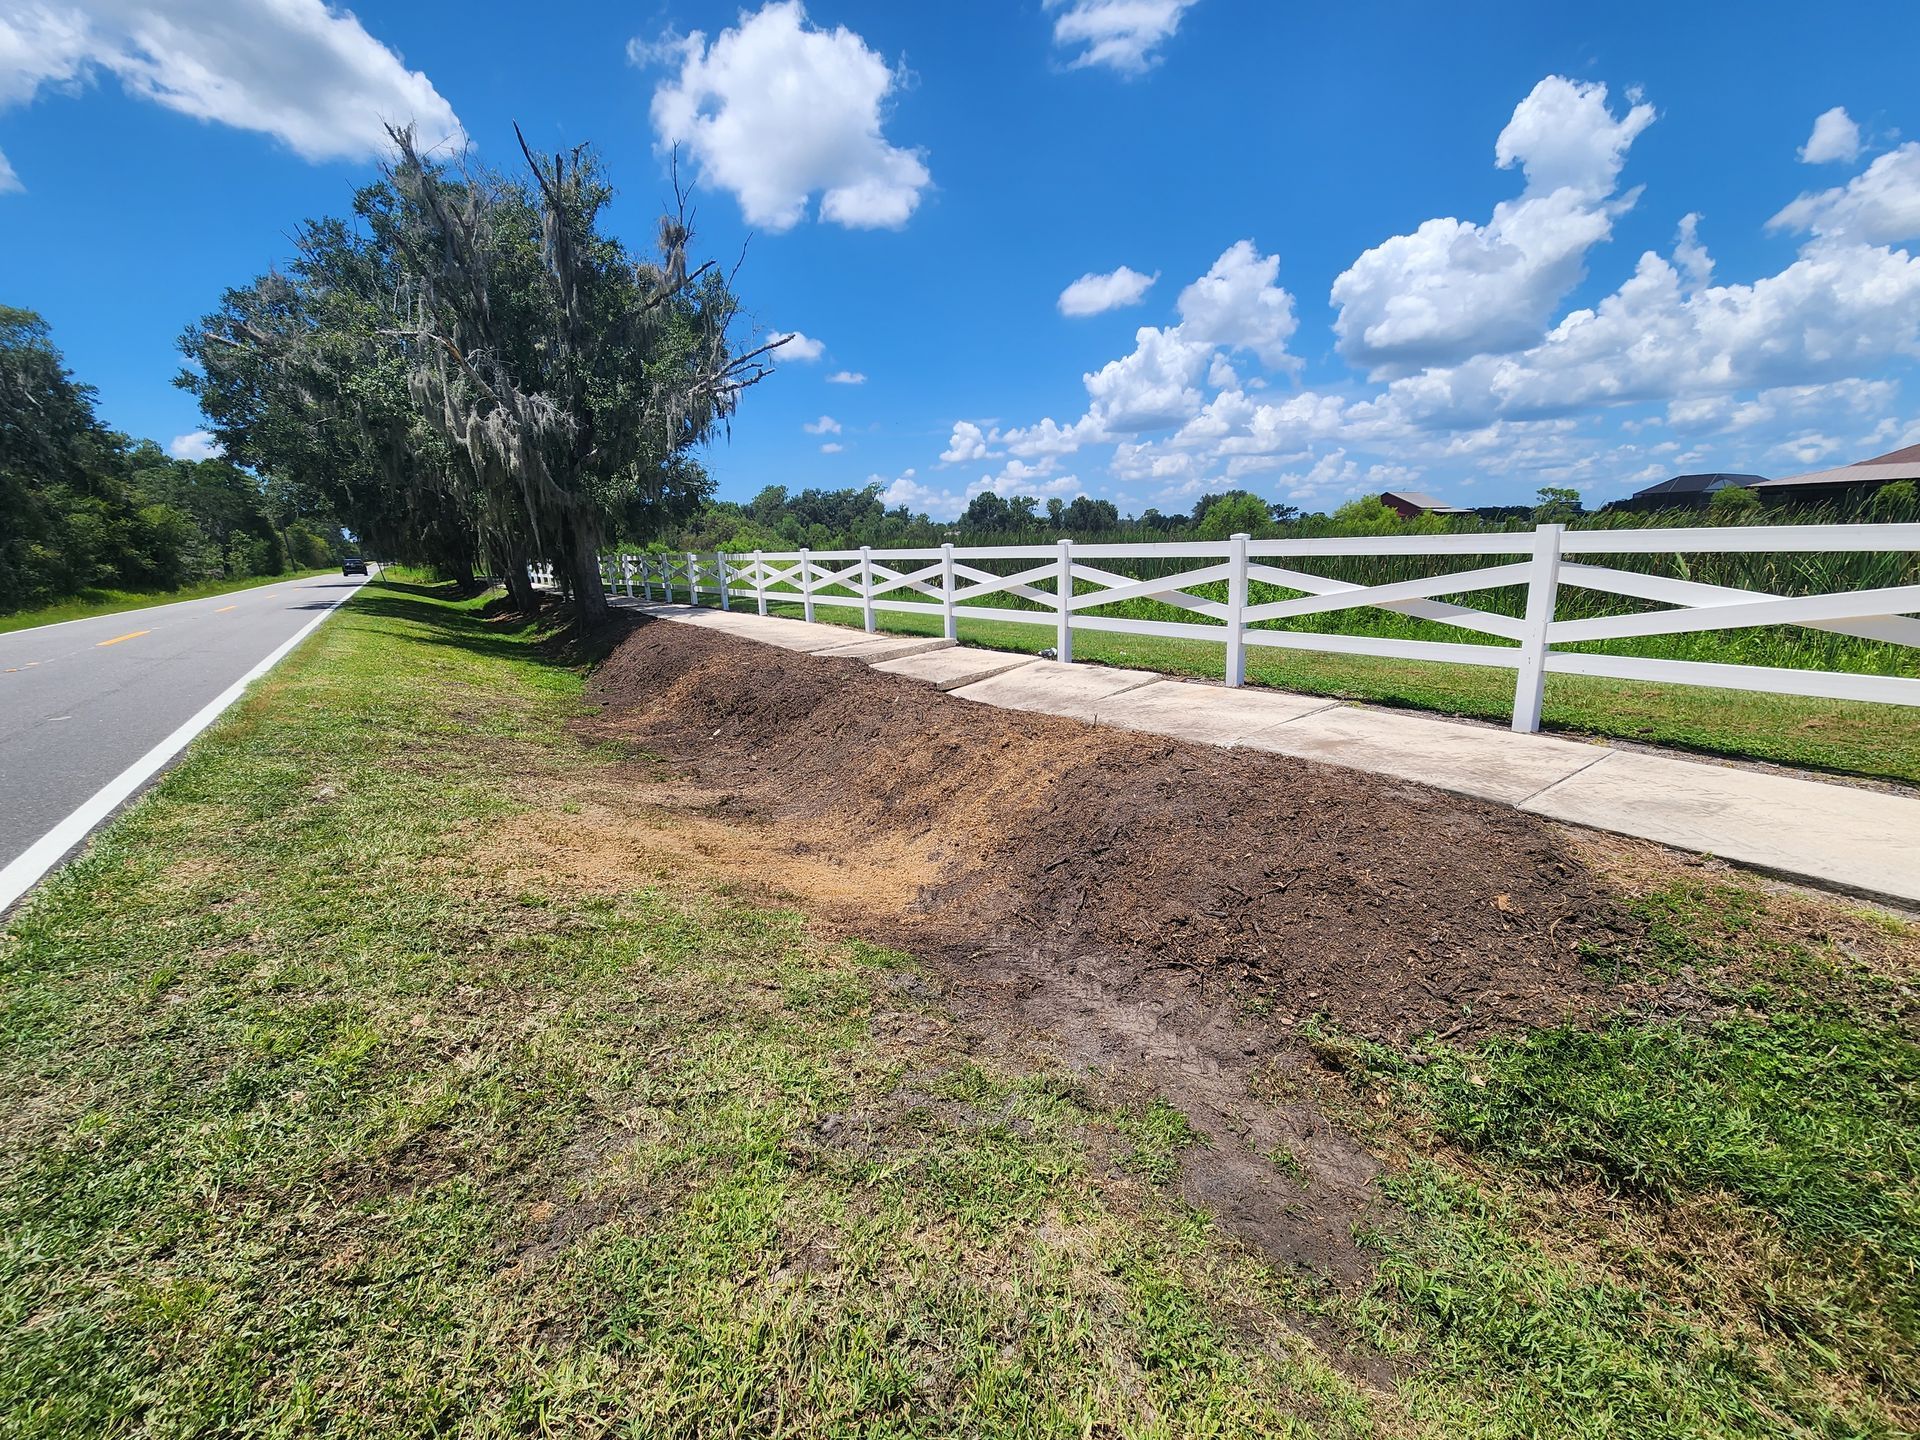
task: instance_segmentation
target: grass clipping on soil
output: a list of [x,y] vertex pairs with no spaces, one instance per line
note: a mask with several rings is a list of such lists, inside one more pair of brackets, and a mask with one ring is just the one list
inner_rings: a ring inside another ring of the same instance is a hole
[[1504,1026],[1548,1024],[1606,1003],[1588,961],[1627,945],[1639,926],[1548,826],[1516,811],[1399,781],[1283,757],[1172,740],[969,702],[849,660],[799,654],[686,625],[640,621],[611,652],[588,687],[602,711],[585,728],[672,759],[728,816],[760,820],[798,856],[823,855],[850,873],[842,894],[861,895],[860,871],[887,877],[871,894],[898,893],[903,870],[912,880],[901,943],[993,966],[1011,956],[1193,972],[1257,987],[1281,1021],[1318,1015],[1354,1033],[1390,1040],[1430,1032],[1461,1039]]

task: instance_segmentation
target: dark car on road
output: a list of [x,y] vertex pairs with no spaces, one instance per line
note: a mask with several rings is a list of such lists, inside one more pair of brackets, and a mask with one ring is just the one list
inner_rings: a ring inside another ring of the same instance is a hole
[[342,565],[343,575],[349,576],[354,575],[366,576],[368,572],[367,562],[363,558],[356,556],[349,556],[344,559]]

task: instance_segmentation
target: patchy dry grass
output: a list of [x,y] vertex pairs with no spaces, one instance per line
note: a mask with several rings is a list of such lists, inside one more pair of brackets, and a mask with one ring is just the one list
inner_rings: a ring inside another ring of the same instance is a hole
[[1125,1143],[1135,1112],[1101,1108],[1060,1075],[998,1072],[969,1058],[907,956],[813,937],[801,915],[743,905],[672,869],[587,893],[522,872],[496,849],[448,856],[448,838],[590,803],[613,765],[565,736],[580,678],[521,633],[398,587],[370,588],[10,925],[4,944],[0,1239],[0,1412],[7,1434],[441,1433],[1162,1435],[1367,1433],[1377,1404],[1286,1324],[1289,1288],[1143,1179],[1097,1175],[1088,1157]]
[[[280,1434],[963,1435],[1890,1435],[1914,1424],[1916,1211],[1911,929],[1895,921],[1661,865],[1622,875],[1662,940],[1657,965],[1693,998],[1683,1015],[1399,1052],[1318,1035],[1320,1104],[1384,1155],[1397,1216],[1367,1237],[1381,1272],[1360,1295],[1276,1271],[1231,1242],[1170,1183],[1201,1137],[1162,1099],[1109,1100],[1070,1073],[975,1054],[911,956],[818,933],[798,911],[745,900],[699,864],[703,833],[648,838],[636,763],[575,741],[580,671],[544,637],[404,585],[372,584],[9,924],[0,952],[0,1431],[10,1435]],[[542,859],[585,817],[599,847],[570,868]],[[1356,1364],[1356,1334],[1394,1363]],[[637,831],[630,848],[606,840],[620,815]]]
[[1313,1041],[1332,1074],[1326,1108],[1407,1161],[1382,1187],[1401,1204],[1404,1220],[1375,1243],[1384,1260],[1379,1315],[1431,1361],[1404,1394],[1411,1411],[1485,1434],[1864,1436],[1913,1433],[1920,1420],[1920,1036],[1915,1025],[1920,949],[1905,921],[1723,873],[1697,872],[1645,846],[1626,846],[1611,866],[1651,928],[1650,974],[1670,978],[1671,1013],[1512,1034],[1464,1050],[1434,1043],[1399,1051],[1332,1034]]

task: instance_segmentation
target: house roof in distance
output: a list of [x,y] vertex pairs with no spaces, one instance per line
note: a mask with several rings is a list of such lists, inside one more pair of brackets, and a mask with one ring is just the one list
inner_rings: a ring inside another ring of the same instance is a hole
[[1684,495],[1708,493],[1733,486],[1747,487],[1767,483],[1766,477],[1753,474],[1717,472],[1709,473],[1678,475],[1634,492],[1634,498],[1662,495]]
[[1886,454],[1839,467],[1762,482],[1768,488],[1841,487],[1877,485],[1902,480],[1920,480],[1920,445],[1911,445]]
[[1920,444],[1907,446],[1892,452],[1855,463],[1857,467],[1887,465],[1920,466]]
[[1384,492],[1380,498],[1385,502],[1399,501],[1403,505],[1432,513],[1453,514],[1471,513],[1467,508],[1451,505],[1423,492],[1401,490]]

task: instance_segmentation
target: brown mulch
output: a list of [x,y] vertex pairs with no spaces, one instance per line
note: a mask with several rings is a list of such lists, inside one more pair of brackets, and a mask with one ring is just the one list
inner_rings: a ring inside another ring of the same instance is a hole
[[913,930],[967,950],[1019,948],[1224,976],[1260,991],[1283,1016],[1323,1015],[1348,1032],[1392,1040],[1427,1032],[1465,1040],[1492,1029],[1545,1024],[1607,1003],[1583,956],[1615,951],[1637,928],[1607,889],[1544,823],[1510,808],[1373,775],[1260,752],[1225,749],[971,703],[852,661],[789,652],[696,627],[659,622],[638,625],[597,671],[588,694],[604,708],[592,731],[640,743],[721,794],[729,809],[792,831],[801,852],[826,847],[850,864],[867,854],[921,869]]
[[[1166,1096],[1207,1140],[1183,1155],[1179,1192],[1275,1261],[1345,1289],[1364,1284],[1372,1266],[1353,1234],[1382,1215],[1375,1155],[1327,1116],[1317,1096],[1346,1083],[1296,1030],[1306,1020],[1385,1041],[1429,1033],[1455,1041],[1618,1007],[1628,996],[1585,960],[1631,944],[1637,928],[1611,892],[1548,825],[1511,809],[1381,777],[1268,754],[1178,741],[966,701],[851,660],[788,652],[697,626],[635,620],[593,676],[583,734],[633,748],[633,804],[651,816],[595,841],[581,827],[541,862],[607,869],[644,865],[664,826],[704,865],[800,901],[815,918],[922,957],[979,1051],[1063,1063],[1121,1095]],[[1357,1350],[1340,1361],[1364,1373],[1383,1361]]]

